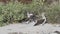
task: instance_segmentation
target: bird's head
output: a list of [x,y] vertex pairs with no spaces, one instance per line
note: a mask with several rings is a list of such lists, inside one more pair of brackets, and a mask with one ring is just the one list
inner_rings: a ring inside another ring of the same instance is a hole
[[29,19],[31,15],[32,17],[33,13],[31,13],[27,12],[27,16]]

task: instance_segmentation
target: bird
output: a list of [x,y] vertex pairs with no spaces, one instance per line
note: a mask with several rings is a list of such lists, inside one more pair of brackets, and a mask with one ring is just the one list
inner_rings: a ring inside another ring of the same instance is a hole
[[27,12],[26,15],[27,17],[22,19],[22,20],[17,21],[20,22],[25,22],[27,24],[33,21],[35,21],[36,16],[35,15],[35,14],[31,12]]
[[31,12],[27,12],[27,17],[29,20],[29,22],[35,21],[36,17],[36,15],[35,14]]
[[37,19],[36,25],[35,23],[34,26],[35,26],[42,24],[43,25],[47,22],[46,19],[44,11],[41,15],[42,17],[42,19]]

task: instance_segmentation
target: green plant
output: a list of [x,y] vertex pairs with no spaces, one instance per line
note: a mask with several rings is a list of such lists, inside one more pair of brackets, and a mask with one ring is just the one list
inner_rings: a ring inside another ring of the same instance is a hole
[[15,23],[19,22],[14,20],[22,20],[22,19],[27,17],[26,14],[27,11],[36,13],[39,17],[41,13],[44,12],[46,13],[47,21],[51,23],[56,23],[60,22],[59,19],[60,21],[60,4],[58,5],[54,4],[56,5],[53,4],[48,6],[44,4],[45,3],[41,1],[43,0],[33,0],[31,4],[24,4],[17,2],[13,2],[15,3],[11,2],[7,3],[9,4],[4,5],[0,5],[0,23],[2,24],[7,23],[7,24],[15,22],[13,23],[17,22]]

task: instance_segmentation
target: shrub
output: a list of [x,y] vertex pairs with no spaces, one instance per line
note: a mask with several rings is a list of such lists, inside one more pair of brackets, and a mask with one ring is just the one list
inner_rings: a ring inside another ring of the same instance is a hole
[[14,20],[22,20],[22,19],[27,17],[26,14],[27,11],[36,13],[39,17],[40,15],[40,13],[45,12],[46,13],[47,21],[51,23],[55,23],[59,22],[60,18],[59,13],[60,15],[60,11],[59,8],[60,10],[60,5],[52,5],[48,6],[44,4],[41,0],[33,0],[31,4],[25,4],[18,2],[14,2],[16,3],[11,2],[5,5],[0,5],[0,23],[8,23],[6,24],[13,23],[17,22],[15,23],[19,22]]

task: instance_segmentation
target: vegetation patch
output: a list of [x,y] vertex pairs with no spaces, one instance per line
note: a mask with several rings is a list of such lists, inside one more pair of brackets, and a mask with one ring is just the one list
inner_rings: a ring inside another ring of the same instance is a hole
[[0,24],[4,24],[4,23],[8,24],[13,23],[15,23],[19,22],[15,20],[22,20],[22,19],[27,17],[26,14],[27,11],[36,13],[39,17],[40,15],[40,13],[45,12],[46,14],[47,19],[48,23],[59,23],[60,21],[60,4],[56,4],[55,2],[55,4],[47,5],[43,2],[40,0],[33,0],[31,4],[25,4],[18,2],[12,3],[14,2],[9,2],[9,3],[5,5],[1,4],[0,7]]

